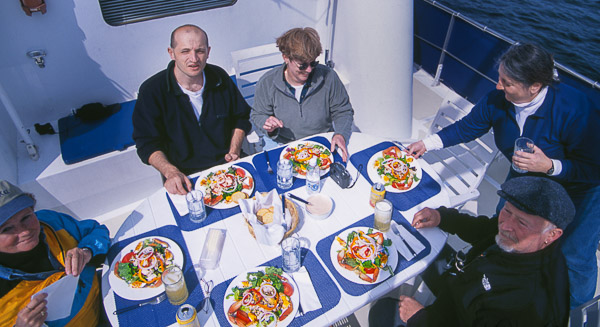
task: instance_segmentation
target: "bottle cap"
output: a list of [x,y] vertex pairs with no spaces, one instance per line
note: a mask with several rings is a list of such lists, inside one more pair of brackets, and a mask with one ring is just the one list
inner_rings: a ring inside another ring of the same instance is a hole
[[310,166],[317,166],[317,158],[313,156],[310,160],[309,163]]

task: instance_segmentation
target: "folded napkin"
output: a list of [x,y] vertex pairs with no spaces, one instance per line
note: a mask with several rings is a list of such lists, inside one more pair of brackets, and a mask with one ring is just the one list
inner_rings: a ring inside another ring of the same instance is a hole
[[[276,190],[272,190],[265,195],[258,193],[256,193],[255,199],[248,199],[240,200],[240,210],[252,227],[256,238],[259,243],[267,245],[278,245],[287,230],[287,226],[291,226],[291,216],[283,214],[281,200]],[[269,208],[273,206],[273,220],[271,223],[265,224],[259,221],[256,215],[257,211],[262,208]]]
[[[401,224],[392,221],[391,223],[396,225],[401,236],[407,242],[417,255],[425,249],[425,245],[424,245],[411,233]],[[406,246],[400,237],[399,237],[390,230],[389,234],[392,239],[392,241],[396,246],[401,255],[408,260],[412,259],[414,256]]]
[[171,200],[173,204],[180,216],[184,216],[188,214],[189,210],[187,204],[186,197],[185,195],[173,194],[167,192],[167,194]]
[[300,302],[303,312],[305,313],[316,310],[321,308],[322,306],[319,299],[309,274],[306,267],[302,266],[298,271],[291,274],[299,289]]

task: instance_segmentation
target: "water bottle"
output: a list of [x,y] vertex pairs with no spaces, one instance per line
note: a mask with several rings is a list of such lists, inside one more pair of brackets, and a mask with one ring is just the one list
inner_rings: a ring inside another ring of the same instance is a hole
[[317,157],[312,157],[309,162],[307,170],[306,179],[306,186],[308,194],[314,194],[320,192],[320,168],[317,164]]

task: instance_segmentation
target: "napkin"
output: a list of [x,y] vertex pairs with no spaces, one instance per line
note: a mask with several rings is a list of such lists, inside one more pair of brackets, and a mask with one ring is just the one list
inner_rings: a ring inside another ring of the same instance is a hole
[[300,302],[303,312],[305,313],[316,310],[321,308],[322,306],[319,299],[309,274],[305,267],[303,266],[296,272],[292,273],[293,278],[299,288]]
[[[413,234],[408,231],[404,225],[392,221],[392,224],[396,224],[399,232],[402,237],[407,242],[417,255],[426,248]],[[390,231],[389,235],[391,235],[393,243],[395,244],[398,251],[402,256],[408,260],[412,259],[414,256],[406,246],[400,237]]]
[[[282,205],[281,200],[276,190],[275,189],[264,195],[256,193],[255,199],[246,199],[240,200],[240,210],[252,227],[256,238],[259,243],[267,245],[277,245],[282,240],[284,235],[287,230],[286,226],[291,226],[291,216],[288,215],[284,216],[282,210]],[[273,222],[267,224],[263,224],[257,219],[256,212],[262,208],[268,208],[272,206],[274,207],[273,218]]]
[[187,205],[186,196],[184,195],[174,194],[170,194],[168,191],[167,194],[170,198],[173,204],[180,216],[184,216],[188,214],[189,210]]
[[53,283],[31,296],[31,299],[40,293],[44,293],[48,294],[46,299],[47,303],[47,316],[45,319],[48,321],[53,321],[67,317],[71,312],[73,300],[76,291],[79,278],[71,275],[66,275],[66,276]]

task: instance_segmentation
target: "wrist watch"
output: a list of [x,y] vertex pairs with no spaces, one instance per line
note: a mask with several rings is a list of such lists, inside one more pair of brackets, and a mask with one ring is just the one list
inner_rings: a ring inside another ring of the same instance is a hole
[[554,164],[552,159],[551,161],[551,168],[545,173],[550,176],[554,173]]

